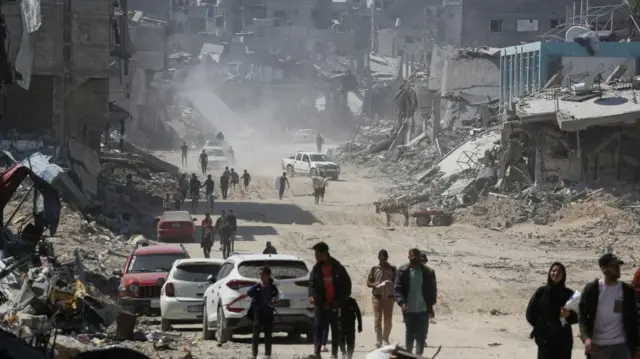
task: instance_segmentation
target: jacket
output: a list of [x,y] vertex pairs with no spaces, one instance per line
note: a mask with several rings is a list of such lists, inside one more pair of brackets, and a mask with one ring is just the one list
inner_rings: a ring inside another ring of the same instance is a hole
[[345,331],[356,331],[355,322],[357,321],[358,327],[358,332],[362,332],[362,318],[361,311],[357,302],[354,298],[349,297],[341,310],[341,317],[340,315],[342,329],[343,327]]
[[231,214],[226,217],[226,220],[231,228],[232,231],[237,231],[237,221],[236,216]]
[[560,289],[561,304],[557,305],[550,303],[549,292],[549,285],[539,287],[531,298],[526,310],[526,318],[528,322],[533,328],[530,337],[534,339],[537,345],[545,345],[552,341],[555,346],[569,347],[573,347],[573,338],[571,325],[578,323],[578,315],[575,311],[570,311],[570,315],[566,319],[567,325],[562,325],[560,318],[560,310],[568,300],[572,297],[574,292],[571,289],[564,287]]
[[[621,281],[623,294],[623,324],[628,346],[632,353],[636,353],[640,352],[640,339],[639,337],[640,331],[638,327],[640,324],[634,287]],[[579,306],[579,324],[581,337],[583,341],[588,338],[592,338],[599,298],[599,291],[600,289],[599,280],[595,280],[588,283],[583,290]]]
[[[328,257],[332,267],[333,284],[335,292],[335,297],[336,304],[340,307],[345,304],[351,295],[352,285],[351,280],[344,266],[333,257]],[[316,263],[313,267],[310,274],[310,280],[308,293],[309,297],[314,297],[316,307],[322,308],[325,299],[324,284],[324,280],[322,270],[322,263]]]
[[[421,269],[423,274],[422,289],[423,298],[429,312],[433,312],[433,307],[437,301],[437,285],[435,271],[429,267],[421,264]],[[393,293],[396,303],[400,306],[407,303],[410,286],[410,264],[405,264],[398,269],[396,279],[394,284]]]

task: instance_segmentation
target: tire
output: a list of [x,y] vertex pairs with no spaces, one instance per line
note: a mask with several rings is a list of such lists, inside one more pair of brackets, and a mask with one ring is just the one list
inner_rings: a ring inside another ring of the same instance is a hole
[[169,320],[167,319],[162,318],[161,321],[161,331],[165,332],[170,330],[171,328],[171,324]]
[[293,166],[289,165],[287,165],[286,170],[288,176],[293,177],[294,177],[295,174],[295,170],[294,172]]
[[217,312],[217,324],[218,324],[216,333],[219,344],[225,343],[231,340],[232,334],[231,330],[227,329],[227,322],[224,316],[224,312],[221,305]]
[[202,340],[213,340],[214,338],[214,331],[208,329],[208,320],[207,318],[206,305],[203,309],[203,313],[202,336]]
[[317,175],[317,173],[316,169],[312,168],[310,171],[310,176],[312,177]]
[[332,178],[330,178],[334,181],[336,181],[340,178],[339,177],[337,174],[336,176],[332,176]]

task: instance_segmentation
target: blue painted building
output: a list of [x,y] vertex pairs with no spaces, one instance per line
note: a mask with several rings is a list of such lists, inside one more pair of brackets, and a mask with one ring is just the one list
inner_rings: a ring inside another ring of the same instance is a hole
[[585,48],[574,42],[556,41],[558,42],[538,42],[502,48],[500,55],[500,106],[511,102],[513,98],[533,93],[541,89],[553,74],[550,70],[550,62],[555,59],[560,59],[564,57],[606,57],[631,58],[640,58],[640,42],[600,42],[596,53],[592,56],[588,54]]

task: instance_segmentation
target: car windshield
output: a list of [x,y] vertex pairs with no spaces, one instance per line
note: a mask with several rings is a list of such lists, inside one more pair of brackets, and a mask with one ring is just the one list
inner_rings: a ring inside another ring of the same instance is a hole
[[316,162],[325,162],[329,161],[327,157],[325,155],[321,154],[311,154],[310,157],[311,161]]
[[220,149],[212,149],[207,151],[207,155],[209,156],[216,157],[224,157],[225,155],[224,151]]
[[216,263],[206,264],[184,264],[177,267],[173,276],[177,280],[193,282],[206,282],[209,275],[216,277],[221,266],[221,264]]
[[152,254],[133,256],[127,269],[127,273],[159,272],[169,272],[175,260],[189,258],[185,253],[171,253],[169,254]]
[[304,277],[309,273],[306,265],[303,261],[287,260],[259,260],[257,261],[247,261],[240,263],[238,270],[239,274],[248,278],[260,278],[260,271],[262,267],[267,266],[271,269],[273,279],[292,279]]

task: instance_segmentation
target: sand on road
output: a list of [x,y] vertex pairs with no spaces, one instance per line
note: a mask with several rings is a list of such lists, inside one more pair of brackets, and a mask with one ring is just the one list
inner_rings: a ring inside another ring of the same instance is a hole
[[[535,228],[514,229],[501,232],[458,224],[448,227],[419,228],[412,222],[410,227],[401,227],[403,218],[394,215],[391,228],[387,228],[383,217],[375,214],[372,202],[381,197],[380,183],[374,178],[364,178],[356,168],[343,168],[341,180],[330,183],[324,203],[315,206],[311,191],[310,178],[297,176],[290,179],[291,187],[282,201],[278,199],[273,185],[274,177],[281,172],[279,158],[276,154],[271,162],[247,168],[253,177],[250,190],[233,190],[228,200],[216,202],[216,214],[223,209],[233,209],[238,218],[238,232],[245,240],[236,242],[236,251],[242,253],[262,252],[266,242],[270,240],[280,253],[297,255],[310,263],[314,262],[311,246],[320,240],[328,243],[332,255],[346,266],[353,283],[353,294],[364,313],[364,330],[356,339],[356,358],[364,358],[365,354],[374,348],[375,341],[371,313],[371,296],[366,284],[366,277],[380,249],[388,249],[391,263],[398,266],[406,263],[408,249],[416,247],[429,253],[429,264],[436,272],[439,290],[436,317],[429,329],[427,356],[435,352],[434,347],[443,346],[439,358],[454,358],[535,357],[535,346],[529,338],[530,329],[523,316],[526,305],[535,288],[545,282],[548,266],[558,259],[567,265],[569,277],[568,284],[572,289],[581,289],[585,283],[599,275],[596,263],[598,251],[572,238],[555,237],[549,241],[549,228],[540,236]],[[215,342],[197,342],[193,349],[195,354],[223,356],[229,358],[249,358],[251,341],[245,335],[218,348]],[[290,358],[312,353],[312,346],[305,343],[287,343],[283,337],[274,346],[273,358]],[[391,337],[394,342],[404,344],[404,327],[399,310],[396,306]],[[179,165],[179,153],[159,153],[159,156]],[[202,256],[200,246],[192,243],[188,248],[192,256]],[[211,255],[217,257],[221,255],[216,245]],[[581,345],[576,343],[575,355],[580,355]],[[199,214],[205,213],[205,205],[201,204]],[[182,333],[197,338],[200,333]],[[281,153],[296,152],[287,147]],[[197,173],[195,167],[183,170]],[[630,276],[629,269],[622,275]],[[212,173],[216,179],[221,173]],[[237,166],[240,173],[245,167]]]

